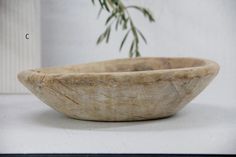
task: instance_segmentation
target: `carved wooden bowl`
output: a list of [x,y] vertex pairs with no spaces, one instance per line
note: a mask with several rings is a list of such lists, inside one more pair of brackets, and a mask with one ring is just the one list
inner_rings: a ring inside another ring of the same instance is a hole
[[60,67],[44,68],[24,71],[18,74],[18,80],[42,101],[54,109],[72,118],[87,120],[104,121],[130,121],[156,119],[170,116],[174,114],[186,105],[204,89],[218,73],[219,69],[218,64],[210,60],[193,58],[175,58],[142,57],[131,59],[120,59],[84,64]]

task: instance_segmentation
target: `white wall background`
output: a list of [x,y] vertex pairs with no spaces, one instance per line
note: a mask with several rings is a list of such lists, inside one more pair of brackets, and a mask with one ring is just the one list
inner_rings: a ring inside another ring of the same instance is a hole
[[[221,68],[219,75],[213,82],[195,101],[211,103],[222,103],[226,106],[225,102],[230,102],[236,104],[236,61],[236,1],[232,0],[139,0],[125,0],[125,4],[134,4],[146,6],[152,10],[156,18],[156,23],[150,24],[143,18],[142,14],[131,12],[137,24],[145,35],[148,41],[148,45],[142,45],[141,50],[143,56],[189,56],[206,58],[214,60],[220,64]],[[104,19],[106,14],[102,14],[101,18],[97,20],[97,13],[99,9],[99,5],[93,6],[90,0],[41,0],[42,9],[41,13],[42,25],[42,62],[43,66],[50,66],[81,63],[108,59],[119,58],[128,56],[128,46],[119,54],[118,49],[122,37],[120,33],[111,32],[111,41],[109,45],[102,45],[96,46],[96,40],[98,36],[104,29]]]
[[[29,92],[17,81],[17,73],[23,70],[31,68],[35,68],[40,66],[40,1],[36,0],[0,0],[0,93],[22,93]],[[24,35],[28,33],[29,35],[29,39],[26,39]]]

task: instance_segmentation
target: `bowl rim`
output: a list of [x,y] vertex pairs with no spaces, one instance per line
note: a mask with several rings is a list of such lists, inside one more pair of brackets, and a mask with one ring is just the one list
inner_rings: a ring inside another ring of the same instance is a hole
[[[203,72],[207,70],[208,73],[216,73],[218,72],[220,67],[219,64],[214,61],[208,59],[192,57],[138,57],[134,58],[122,58],[92,62],[80,64],[75,64],[60,66],[45,67],[33,69],[25,70],[19,73],[18,76],[24,73],[25,74],[31,74],[40,76],[44,76],[46,75],[47,77],[52,76],[50,77],[60,76],[64,75],[64,77],[69,76],[84,76],[82,75],[91,76],[100,76],[111,75],[116,76],[127,75],[131,75],[150,74],[161,74],[185,72],[189,73],[190,72],[192,73],[197,71],[199,72]],[[114,72],[85,72],[87,73],[79,72],[72,72],[62,73],[64,72],[51,73],[41,72],[42,69],[55,68],[62,68],[74,66],[84,65],[92,63],[100,63],[108,61],[130,60],[134,59],[156,59],[186,59],[199,60],[205,62],[201,65],[190,67],[179,68],[163,69],[152,70],[138,71],[130,71],[124,72],[120,71]]]

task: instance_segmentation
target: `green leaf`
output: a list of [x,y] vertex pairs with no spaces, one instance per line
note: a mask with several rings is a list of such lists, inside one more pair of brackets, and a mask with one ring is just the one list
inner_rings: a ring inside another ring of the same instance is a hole
[[98,38],[96,43],[97,45],[101,43],[104,39],[104,34],[101,34]]
[[121,16],[122,19],[125,23],[126,19],[124,12]]
[[137,57],[141,56],[140,52],[137,50],[135,53],[135,57]]
[[147,44],[147,41],[143,34],[142,35],[141,31],[137,30],[139,34],[145,43]]
[[120,18],[118,17],[116,21],[116,23],[115,28],[117,32],[119,24],[120,20],[119,22]]
[[155,22],[155,20],[151,12],[152,11],[147,10],[149,9],[144,8],[144,15],[146,15],[149,19],[150,22]]
[[99,1],[101,8],[103,8],[103,4],[102,0],[99,0]]
[[133,41],[130,48],[129,53],[129,57],[132,57],[133,55],[133,50],[135,42],[136,41]]
[[109,26],[107,30],[106,37],[106,43],[110,42],[109,41],[110,34],[111,30],[111,26]]
[[143,13],[146,18],[147,16],[150,22],[154,22],[155,20],[151,12],[151,11],[146,8],[141,7],[137,6],[129,6],[126,8],[133,8],[138,10]]
[[102,7],[101,7],[98,13],[97,18],[99,18],[103,9]]
[[100,44],[105,38],[107,42],[108,39],[109,40],[110,31],[111,27],[109,27],[111,26],[107,27],[105,31],[100,35],[97,41],[97,44]]
[[116,13],[117,12],[113,12],[107,19],[105,23],[106,26],[112,18],[115,17]]
[[131,29],[135,39],[138,40],[138,36],[137,33],[136,28],[131,22]]
[[128,18],[124,20],[123,26],[123,30],[127,29],[127,25],[128,25],[129,18]]
[[140,8],[142,7],[131,5],[133,6],[127,6],[127,10],[129,8],[133,8],[138,10],[139,11],[143,13],[143,8]]
[[130,30],[129,30],[124,37],[121,43],[119,51],[120,50],[121,51],[125,41],[126,41],[127,38],[130,32]]
[[110,11],[110,10],[107,4],[106,0],[104,0],[103,4],[105,8],[109,13]]

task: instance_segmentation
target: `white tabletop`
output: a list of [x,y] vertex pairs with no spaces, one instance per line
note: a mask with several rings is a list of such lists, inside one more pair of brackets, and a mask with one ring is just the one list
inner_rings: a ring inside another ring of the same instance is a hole
[[159,120],[136,122],[125,122],[119,123],[82,121],[68,118],[48,107],[38,99],[32,95],[0,95],[0,153],[236,153],[236,109],[234,105],[208,104],[194,102],[190,104],[177,114],[170,118]]

